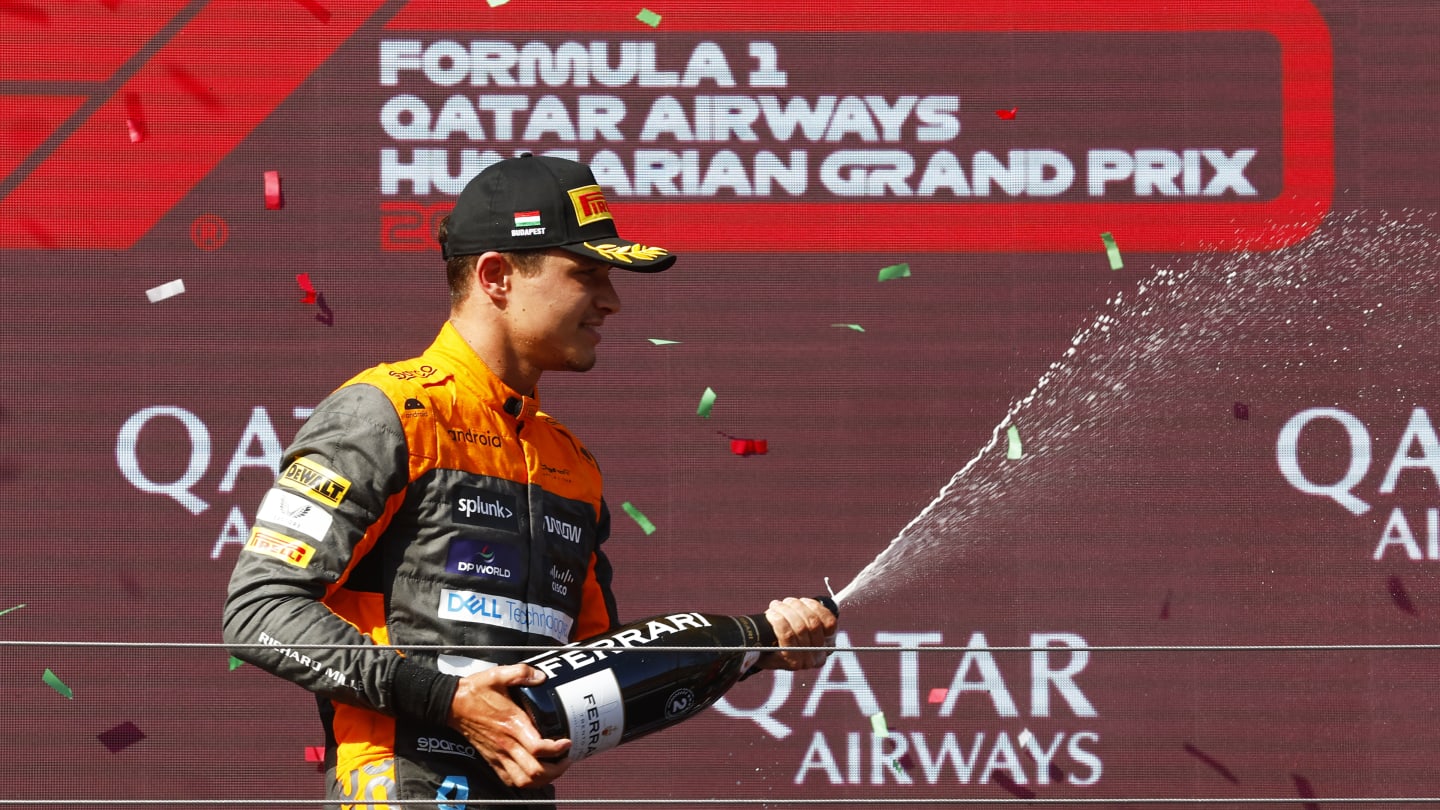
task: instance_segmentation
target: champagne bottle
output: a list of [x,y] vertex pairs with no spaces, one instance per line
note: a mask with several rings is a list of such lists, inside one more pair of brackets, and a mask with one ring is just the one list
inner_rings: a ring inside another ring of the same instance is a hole
[[[679,613],[640,620],[597,637],[533,657],[524,662],[547,673],[547,680],[540,685],[511,688],[512,698],[527,712],[541,735],[550,739],[571,738],[570,760],[579,760],[679,723],[714,703],[733,686],[778,639],[764,614],[734,616],[696,613]],[[838,606],[828,597],[816,598],[838,617]],[[675,647],[729,647],[733,650],[679,650]]]

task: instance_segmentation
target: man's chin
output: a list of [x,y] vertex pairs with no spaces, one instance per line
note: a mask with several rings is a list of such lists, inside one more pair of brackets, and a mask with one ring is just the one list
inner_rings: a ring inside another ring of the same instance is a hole
[[592,369],[596,365],[597,357],[593,352],[587,355],[577,356],[568,356],[565,361],[565,370],[575,372],[586,372]]

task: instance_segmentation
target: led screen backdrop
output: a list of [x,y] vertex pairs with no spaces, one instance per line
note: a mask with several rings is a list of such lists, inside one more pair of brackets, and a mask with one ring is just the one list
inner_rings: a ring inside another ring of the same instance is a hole
[[623,234],[682,254],[670,273],[617,279],[624,310],[609,321],[595,371],[545,377],[540,397],[600,458],[612,507],[628,501],[656,526],[649,535],[619,510],[609,545],[624,617],[685,609],[753,613],[773,597],[844,589],[841,648],[822,671],[753,678],[689,724],[578,765],[560,784],[561,798],[905,799],[1318,798],[1440,796],[1432,651],[1384,647],[1434,642],[1440,533],[1440,442],[1428,409],[1435,400],[1437,38],[1440,20],[1429,0],[862,2],[473,2],[31,2],[0,2],[0,288],[5,308],[0,605],[6,746],[1,795],[27,800],[316,798],[323,788],[305,749],[323,742],[306,692],[229,658],[216,644],[225,582],[283,449],[316,402],[359,369],[422,351],[448,313],[434,227],[466,180],[489,162],[529,150],[592,164]]

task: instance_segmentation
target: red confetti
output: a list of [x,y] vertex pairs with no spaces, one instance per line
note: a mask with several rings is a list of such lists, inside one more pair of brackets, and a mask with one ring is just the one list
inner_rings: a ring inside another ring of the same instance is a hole
[[264,171],[264,186],[265,206],[267,210],[278,210],[283,208],[283,197],[281,187],[281,181],[278,171]]
[[115,753],[144,739],[146,735],[136,726],[132,723],[127,721],[98,734],[97,738],[111,753]]
[[1248,420],[1249,415],[1248,406],[1242,402],[1235,402],[1233,408],[1234,419],[1243,420]]
[[1234,784],[1239,784],[1238,778],[1224,765],[1217,760],[1201,751],[1188,742],[1183,745],[1185,751],[1200,760],[1217,772],[1228,781]]
[[328,23],[331,15],[329,11],[318,2],[314,0],[297,0],[295,1],[311,12],[317,19],[323,23]]
[[1012,108],[1008,110],[1000,109],[995,110],[995,114],[1002,120],[1014,120],[1018,112],[1018,108]]
[[145,140],[148,134],[143,111],[138,94],[131,92],[126,92],[124,97],[126,110],[126,120],[130,143],[139,143]]
[[948,694],[948,690],[944,688],[932,688],[929,693],[928,700],[929,704],[938,704],[944,702]]
[[306,762],[324,762],[324,748],[321,746],[306,746],[304,752]]
[[1403,584],[1398,576],[1392,576],[1387,579],[1387,588],[1392,599],[1401,610],[1412,615],[1418,615],[1418,612]]
[[167,65],[167,73],[190,95],[198,101],[212,113],[218,113],[224,108],[221,102],[213,92],[180,65]]
[[764,440],[732,438],[730,443],[732,452],[737,455],[746,456],[758,454],[762,455],[768,453],[768,441]]
[[316,303],[316,291],[312,284],[308,273],[301,273],[296,275],[296,280],[305,295],[302,299],[301,303],[307,304]]

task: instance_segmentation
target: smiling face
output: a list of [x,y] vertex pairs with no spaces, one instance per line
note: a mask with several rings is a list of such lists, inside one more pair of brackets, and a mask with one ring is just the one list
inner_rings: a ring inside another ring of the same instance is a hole
[[559,250],[549,250],[541,254],[533,267],[513,270],[505,310],[510,343],[516,359],[525,370],[537,374],[544,371],[588,371],[596,362],[601,327],[606,317],[620,311],[620,300],[610,280],[611,266],[598,260],[582,257]]

